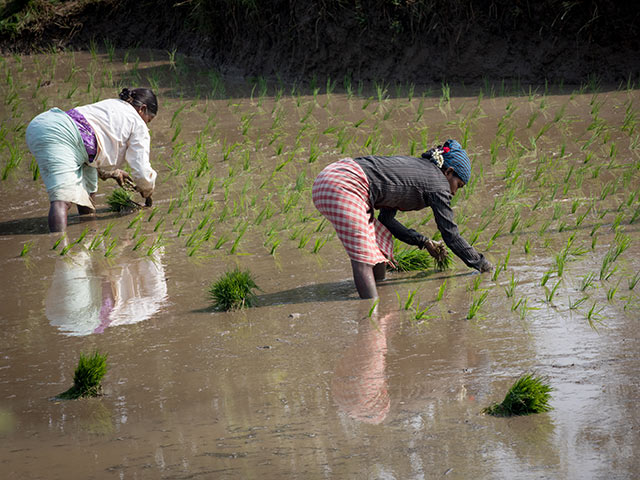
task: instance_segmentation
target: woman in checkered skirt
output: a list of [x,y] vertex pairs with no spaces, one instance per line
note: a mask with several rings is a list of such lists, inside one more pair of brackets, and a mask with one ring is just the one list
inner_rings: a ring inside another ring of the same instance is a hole
[[[433,257],[439,254],[438,244],[412,229],[407,228],[395,219],[396,212],[418,210],[427,207],[432,208],[437,226],[447,246],[470,267],[482,272],[490,271],[492,267],[489,261],[460,236],[450,204],[452,196],[469,181],[471,166],[468,155],[456,140],[448,140],[444,145],[433,148],[418,158],[406,156],[371,156],[355,158],[346,158],[327,166],[315,180],[312,193],[315,206],[333,225],[349,256],[357,290],[361,298],[377,298],[376,281],[384,279],[387,263],[393,263],[393,236],[406,243],[427,249]],[[377,218],[373,217],[375,208],[381,210]]]

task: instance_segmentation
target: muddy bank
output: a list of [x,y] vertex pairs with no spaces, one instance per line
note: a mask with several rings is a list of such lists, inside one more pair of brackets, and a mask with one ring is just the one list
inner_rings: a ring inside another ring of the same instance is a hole
[[122,48],[137,46],[177,51],[204,59],[226,73],[271,76],[309,81],[314,75],[323,85],[328,77],[341,83],[345,75],[357,80],[379,80],[421,83],[445,81],[449,82],[480,83],[487,79],[513,79],[526,83],[580,83],[600,81],[618,83],[637,79],[640,68],[640,9],[636,3],[593,1],[587,4],[547,1],[535,3],[500,0],[495,2],[396,1],[378,0],[351,2],[278,1],[174,2],[162,3],[103,0],[57,4],[50,2],[5,2],[0,15],[0,45],[4,51],[30,51],[48,46],[87,49],[93,40],[95,47],[104,50],[106,45]]

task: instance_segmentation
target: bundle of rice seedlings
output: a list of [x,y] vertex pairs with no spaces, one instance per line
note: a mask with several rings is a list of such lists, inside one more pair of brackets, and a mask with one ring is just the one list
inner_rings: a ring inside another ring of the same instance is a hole
[[249,307],[255,305],[256,296],[252,290],[258,288],[249,270],[241,271],[237,268],[232,271],[227,272],[218,280],[211,285],[209,290],[209,294],[214,303],[214,307],[221,310],[226,310],[241,309],[247,306]]
[[102,389],[101,382],[107,370],[106,360],[107,356],[96,352],[92,355],[87,355],[81,354],[78,364],[74,373],[74,383],[72,387],[58,396],[58,398],[65,399],[76,399],[82,397],[95,397],[100,395]]
[[432,262],[430,254],[426,250],[422,250],[413,248],[403,248],[394,251],[395,266],[388,266],[391,270],[404,272],[411,271],[420,271],[432,268]]
[[433,242],[432,240],[432,244],[435,249],[436,253],[434,257],[434,261],[436,270],[440,271],[444,271],[450,269],[453,262],[451,254],[449,250],[444,243],[440,242]]
[[496,416],[509,416],[526,415],[550,411],[552,408],[549,404],[551,387],[542,377],[536,377],[531,374],[525,374],[514,383],[507,393],[501,404],[494,404],[484,409],[483,412]]
[[130,211],[140,209],[141,205],[134,201],[132,197],[132,193],[121,187],[117,187],[111,194],[107,199],[107,202],[110,207],[110,210],[116,212]]

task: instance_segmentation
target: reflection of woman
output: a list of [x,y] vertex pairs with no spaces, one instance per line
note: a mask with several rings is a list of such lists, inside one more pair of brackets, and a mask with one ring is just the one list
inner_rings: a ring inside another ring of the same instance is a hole
[[[460,236],[450,204],[452,196],[469,181],[471,167],[469,158],[458,142],[449,139],[442,147],[438,146],[423,154],[422,158],[399,156],[386,157],[374,156],[344,159],[329,165],[318,175],[313,187],[313,200],[316,207],[333,225],[350,258],[355,284],[361,298],[377,297],[376,281],[385,278],[385,264],[393,260],[393,236],[406,243],[427,249],[433,256],[439,255],[436,243],[417,232],[407,228],[395,219],[397,211],[411,211],[429,207],[433,210],[435,221],[447,246],[469,266],[483,272],[492,268],[489,262]],[[373,216],[374,209],[381,209],[377,220]]]
[[381,318],[377,325],[372,325],[369,318],[365,319],[358,332],[357,338],[352,346],[348,348],[336,367],[335,373],[331,386],[333,397],[339,408],[353,418],[360,421],[373,424],[381,423],[386,417],[390,408],[390,400],[388,392],[385,372],[387,347],[387,335],[391,316],[387,314]]
[[56,108],[40,114],[31,121],[26,131],[27,145],[35,157],[50,199],[49,222],[50,232],[62,231],[66,228],[68,212],[73,203],[77,205],[80,215],[95,212],[94,197],[97,190],[98,176],[102,179],[113,178],[121,185],[132,178],[120,168],[126,163],[128,164],[137,189],[149,201],[155,186],[156,172],[151,168],[149,160],[150,138],[147,126],[156,115],[158,106],[155,94],[150,89],[140,88],[130,90],[125,88],[119,95],[120,99],[108,99],[92,104],[77,107],[66,112]]
[[69,335],[88,335],[92,333],[102,333],[107,327],[144,321],[159,311],[167,293],[166,281],[163,267],[159,258],[145,258],[107,268],[102,272],[93,264],[90,256],[85,252],[81,252],[70,258],[62,259],[57,262],[51,285],[45,300],[45,313],[51,324]]

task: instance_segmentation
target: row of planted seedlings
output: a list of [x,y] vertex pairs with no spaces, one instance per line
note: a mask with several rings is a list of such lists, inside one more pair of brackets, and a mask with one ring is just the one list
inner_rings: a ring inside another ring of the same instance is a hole
[[[335,127],[330,125],[345,120],[330,118],[335,114],[327,111],[328,102],[320,106],[317,96],[305,98],[297,94],[288,99],[288,106],[279,94],[267,101],[262,93],[258,98],[210,102],[218,107],[204,113],[207,117],[196,122],[204,126],[194,142],[181,142],[182,124],[181,115],[187,115],[193,124],[193,117],[201,107],[196,102],[189,107],[186,102],[174,109],[168,130],[171,144],[171,156],[165,160],[170,176],[180,176],[183,180],[180,192],[169,200],[168,215],[177,207],[181,213],[172,220],[176,237],[186,237],[185,246],[189,256],[206,256],[230,243],[229,253],[236,253],[244,235],[259,227],[263,228],[264,245],[273,255],[282,243],[284,234],[301,250],[310,245],[311,253],[317,253],[334,234],[326,231],[326,221],[318,217],[310,202],[310,186],[319,168],[319,155],[340,154],[351,144],[355,145],[358,132],[346,134],[346,126]],[[368,133],[361,151],[366,154],[372,138]],[[231,231],[225,230],[230,219],[235,226]],[[362,117],[353,128],[357,129],[367,117]]]
[[[566,197],[579,189],[580,193],[571,200],[571,215],[576,215],[575,229],[598,214],[600,224],[605,226],[614,209],[600,206],[606,198],[613,199],[621,188],[629,188],[627,200],[619,204],[612,222],[619,230],[624,227],[626,213],[630,225],[637,220],[636,194],[630,183],[635,171],[632,165],[622,172],[622,184],[609,178],[598,198],[585,188],[591,183],[597,186],[609,169],[602,161],[606,152],[613,163],[625,141],[611,142],[610,137],[626,133],[629,152],[637,152],[636,112],[631,91],[624,103],[625,115],[621,125],[608,126],[599,113],[608,96],[593,91],[589,100],[590,122],[577,132],[575,126],[584,124],[584,115],[571,113],[574,105],[581,109],[587,103],[584,91],[577,92],[560,105],[545,94],[530,94],[527,99],[504,99],[504,113],[497,123],[494,140],[487,146],[475,137],[483,137],[483,129],[494,123],[485,112],[495,102],[484,99],[482,92],[477,99],[452,100],[445,84],[439,97],[417,96],[409,85],[406,99],[390,99],[387,86],[379,82],[363,99],[344,81],[348,108],[344,106],[344,95],[335,94],[329,81],[323,95],[316,86],[310,95],[302,95],[295,85],[287,96],[280,85],[269,96],[265,81],[255,80],[249,98],[185,101],[167,105],[172,118],[169,126],[154,124],[156,131],[168,130],[171,137],[160,156],[168,171],[161,173],[168,187],[175,179],[165,216],[162,203],[134,217],[128,227],[134,234],[135,248],[149,254],[168,240],[184,238],[187,256],[206,256],[229,247],[229,253],[237,253],[244,236],[263,225],[264,247],[273,255],[286,241],[303,250],[309,244],[315,254],[332,238],[332,231],[310,206],[310,185],[321,166],[344,155],[366,154],[421,153],[437,139],[454,136],[478,153],[474,167],[475,177],[463,192],[464,202],[459,202],[458,221],[466,237],[489,252],[508,237],[513,245],[496,262],[495,281],[507,270],[509,257],[522,238],[524,254],[554,249],[553,241],[572,228],[566,217]],[[479,186],[499,192],[479,214],[467,206]],[[200,114],[202,128],[196,139],[183,138],[181,116]],[[523,317],[534,299],[519,298],[513,303]],[[487,297],[484,291],[473,301],[468,316],[472,318]],[[559,130],[565,139],[585,137],[576,142],[564,140],[560,146],[548,137]],[[216,75],[209,76],[218,98],[225,89]],[[531,181],[542,193],[529,202],[522,199],[532,192]],[[544,296],[553,301],[561,286],[558,281]],[[110,225],[100,235],[111,246]],[[620,231],[617,242],[623,250],[628,242]],[[616,261],[622,252],[617,250],[605,257]],[[143,231],[144,220],[153,227],[153,232]],[[236,135],[230,135],[229,126],[235,123]],[[616,290],[609,289],[607,296],[615,299]],[[597,246],[597,234],[592,236],[592,249]],[[633,305],[633,296],[627,296],[627,305]],[[603,259],[605,270],[613,261]],[[509,282],[512,286],[519,281],[512,276]],[[577,257],[575,245],[569,258]],[[563,267],[554,267],[562,277]],[[582,163],[573,161],[584,154]],[[597,313],[593,303],[588,311]],[[537,228],[537,238],[529,233]],[[612,280],[607,270],[602,276]]]
[[[632,95],[625,99],[627,114],[622,124],[607,125],[597,113],[605,99],[595,93],[590,99],[584,97],[576,102],[580,108],[587,102],[591,107],[591,121],[585,121],[583,114],[565,118],[567,107],[573,99],[560,106],[547,122],[536,128],[535,121],[531,121],[544,105],[531,111],[525,129],[535,133],[526,144],[523,136],[515,134],[518,125],[513,123],[502,130],[503,142],[498,136],[494,145],[508,147],[503,177],[506,194],[500,199],[495,199],[492,210],[497,212],[498,226],[486,245],[505,237],[511,240],[503,261],[498,263],[493,276],[497,281],[503,272],[508,273],[508,260],[514,250],[520,246],[525,255],[524,260],[542,266],[538,279],[530,279],[531,267],[521,272],[526,278],[518,279],[512,270],[504,289],[506,295],[512,299],[512,310],[519,310],[523,319],[531,308],[551,307],[557,310],[580,311],[593,327],[602,319],[603,310],[638,309],[638,298],[634,291],[638,278],[638,267],[631,261],[620,262],[631,243],[638,217],[639,198],[637,137],[629,121]],[[576,276],[598,258],[602,259],[597,272],[587,270],[578,287],[564,268],[577,260]],[[586,291],[598,277],[598,291],[606,291],[606,305],[601,305],[604,295],[589,295]],[[518,282],[529,283],[528,292],[534,292],[535,296],[518,294]],[[483,224],[472,235],[472,239],[482,238],[482,231],[491,224]],[[486,209],[482,215],[488,222],[495,221]],[[600,247],[597,241],[601,235],[607,244]],[[483,301],[484,291],[472,304]],[[627,294],[618,293],[623,283]],[[608,98],[609,102],[620,102],[619,98]],[[537,284],[538,289],[532,289],[530,283]],[[557,135],[551,135],[554,129],[560,130]]]
[[[469,200],[479,182],[500,194],[491,196],[480,214],[463,201],[457,215],[459,225],[467,238],[482,250],[494,251],[495,269],[490,279],[502,283],[506,296],[512,299],[511,309],[524,319],[529,311],[549,306],[570,311],[579,310],[594,328],[606,307],[638,310],[638,297],[634,290],[640,276],[637,265],[627,261],[615,264],[629,247],[639,215],[640,196],[638,181],[638,138],[635,125],[637,114],[633,108],[633,91],[608,101],[613,103],[622,101],[626,112],[621,124],[606,126],[598,113],[605,100],[596,92],[589,99],[578,91],[554,111],[549,111],[549,101],[543,97],[538,105],[532,105],[535,98],[529,98],[527,119],[510,120],[518,107],[511,100],[506,104],[505,113],[498,122],[496,136],[484,161],[473,162],[475,175],[461,197]],[[530,284],[532,280],[516,278],[515,271],[508,268],[511,255],[520,244],[522,251],[514,256],[522,268],[531,261],[545,265],[536,290],[528,289],[533,295],[515,295],[518,282]],[[589,260],[599,253],[601,261],[597,272],[582,274],[579,287],[569,280],[565,282],[565,264],[581,259],[590,251]],[[477,276],[468,286],[472,293],[467,319],[476,318],[493,288]],[[399,298],[400,307],[411,311],[414,319],[428,318],[428,309],[415,302],[417,289],[408,291],[406,300]],[[590,122],[579,115],[564,118],[569,101],[581,108],[590,104]],[[592,285],[595,276],[600,282],[600,292],[606,291],[606,306],[599,305],[604,295],[591,297],[583,292]],[[469,120],[479,117],[475,107],[466,117],[461,116],[453,120],[464,126],[464,133],[469,134]],[[598,231],[604,226],[609,235],[605,253],[598,249]],[[577,239],[589,232],[587,247]],[[624,145],[625,158],[618,159],[619,145]],[[443,282],[435,298],[436,303],[443,297]],[[487,182],[483,180],[486,171],[494,178]],[[564,283],[568,284],[559,297],[558,292]],[[551,277],[555,283],[547,285]],[[586,221],[593,222],[588,229]],[[614,302],[617,296],[622,303]]]

